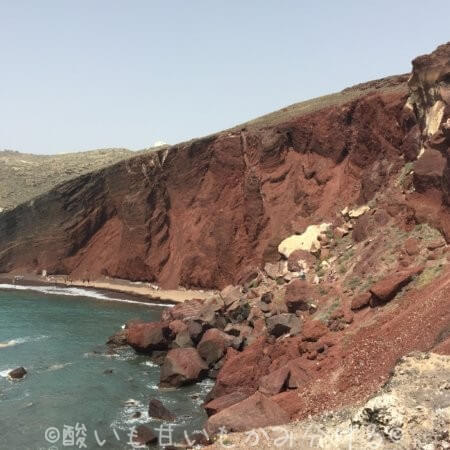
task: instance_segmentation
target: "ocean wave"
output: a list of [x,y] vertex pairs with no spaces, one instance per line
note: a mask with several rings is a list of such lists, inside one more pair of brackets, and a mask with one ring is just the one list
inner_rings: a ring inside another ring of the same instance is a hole
[[24,337],[8,340],[10,341],[0,342],[0,349],[3,348],[11,347],[29,342],[35,342],[50,338],[46,335],[39,335],[41,336],[28,337]]
[[14,369],[12,368],[8,368],[10,369],[2,370],[0,372],[0,377],[5,378],[7,378],[10,371]]
[[58,363],[51,366],[46,369],[46,371],[51,372],[49,371],[54,371],[62,369],[73,364],[72,362],[68,362],[66,363]]
[[0,289],[25,290],[29,290],[52,295],[61,295],[81,297],[87,297],[94,298],[98,300],[109,301],[113,301],[137,304],[148,306],[170,307],[174,305],[153,302],[139,301],[127,299],[110,297],[98,291],[91,289],[87,289],[75,287],[51,286],[30,285],[0,284]]

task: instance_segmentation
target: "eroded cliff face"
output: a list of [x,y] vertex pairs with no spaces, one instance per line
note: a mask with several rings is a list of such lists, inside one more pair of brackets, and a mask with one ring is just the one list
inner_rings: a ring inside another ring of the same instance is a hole
[[401,158],[405,133],[401,123],[402,109],[407,97],[405,77],[397,77],[386,83],[377,83],[372,90],[368,84],[347,102],[345,93],[340,101],[272,126],[235,130],[171,147],[152,155],[139,156],[60,185],[49,193],[0,216],[0,272],[44,270],[50,273],[68,274],[75,278],[95,278],[102,275],[137,280],[157,281],[164,286],[186,285],[212,288],[238,282],[250,271],[264,262],[279,258],[277,248],[282,239],[312,223],[323,220],[350,203],[364,203],[370,200]]
[[430,187],[435,187],[443,191],[443,201],[448,205],[450,204],[450,76],[450,42],[439,47],[431,54],[418,57],[413,62],[413,72],[408,84],[411,92],[407,105],[411,108],[417,120],[417,124],[413,132],[420,135],[421,148],[416,166],[419,178],[429,177],[429,183],[418,185],[419,191],[424,191]]

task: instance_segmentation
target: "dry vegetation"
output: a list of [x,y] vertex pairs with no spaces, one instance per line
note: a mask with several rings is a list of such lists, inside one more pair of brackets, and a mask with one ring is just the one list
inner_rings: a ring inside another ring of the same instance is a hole
[[0,152],[0,211],[10,209],[37,196],[46,192],[58,184],[81,175],[113,164],[133,156],[137,153],[126,149],[102,149],[76,153],[70,153],[54,155],[35,155],[6,150]]

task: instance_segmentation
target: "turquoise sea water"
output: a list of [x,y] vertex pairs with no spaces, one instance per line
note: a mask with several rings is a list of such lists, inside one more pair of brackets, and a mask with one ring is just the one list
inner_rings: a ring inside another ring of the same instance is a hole
[[[201,404],[212,384],[207,381],[177,390],[159,390],[157,386],[159,379],[159,368],[143,356],[136,355],[131,349],[126,348],[113,355],[107,354],[104,343],[126,320],[140,318],[151,321],[158,320],[163,307],[114,301],[103,294],[76,289],[62,290],[58,288],[38,287],[33,290],[12,288],[0,284],[0,449],[52,449],[79,448],[84,441],[86,448],[129,449],[129,434],[132,427],[144,422],[155,430],[162,423],[149,420],[146,414],[149,398],[158,398],[178,417],[173,425],[175,439],[182,437],[183,433],[201,429],[205,416]],[[12,382],[7,377],[8,371],[22,365],[29,371],[24,380]],[[131,417],[137,412],[142,413],[140,418]],[[53,428],[46,437],[45,433],[48,428]],[[78,424],[78,432],[73,428]],[[71,445],[75,435],[75,445]]]

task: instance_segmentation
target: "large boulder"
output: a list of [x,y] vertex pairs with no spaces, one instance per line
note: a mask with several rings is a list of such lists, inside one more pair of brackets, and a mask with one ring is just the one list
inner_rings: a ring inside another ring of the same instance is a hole
[[209,417],[210,416],[216,414],[222,410],[242,401],[243,400],[248,397],[246,394],[238,391],[235,391],[217,398],[209,402],[204,405],[205,410]]
[[168,410],[163,404],[162,402],[156,399],[151,399],[149,403],[148,414],[149,417],[152,418],[170,422],[175,420],[175,415]]
[[380,280],[371,287],[370,291],[379,301],[384,302],[390,301],[400,290],[412,280],[413,276],[417,275],[423,271],[423,266],[419,267],[416,267],[412,269],[398,272],[388,276]]
[[302,330],[303,338],[307,341],[315,342],[328,333],[329,330],[325,324],[319,320],[308,320],[303,326]]
[[166,308],[163,312],[161,318],[162,321],[183,320],[189,319],[197,316],[204,305],[204,300],[200,299],[191,299],[177,304],[171,308]]
[[354,310],[359,310],[369,305],[372,295],[370,292],[364,292],[353,297],[351,304],[351,309]]
[[139,323],[131,325],[127,334],[127,343],[137,351],[144,353],[150,353],[156,350],[167,350],[173,337],[173,333],[167,322],[151,322],[149,323]]
[[267,344],[264,337],[258,338],[241,352],[236,351],[232,348],[228,349],[223,366],[219,372],[214,387],[208,395],[208,401],[235,392],[240,392],[246,394],[246,397],[250,396],[258,389],[260,378],[267,374],[271,361],[270,357],[266,354],[265,349]]
[[423,192],[431,187],[440,188],[442,178],[446,165],[446,160],[440,151],[429,148],[424,151],[424,152],[414,164],[414,185],[417,191]]
[[301,323],[299,318],[294,314],[286,313],[275,315],[267,319],[267,327],[268,333],[276,337],[283,336],[281,335],[288,334],[295,335],[299,333],[301,329]]
[[259,392],[257,392],[250,397],[223,410],[209,418],[206,425],[206,430],[211,434],[215,434],[223,427],[230,432],[244,431],[267,426],[272,426],[284,424],[288,422],[290,418],[289,414],[276,403]]
[[160,375],[160,387],[176,387],[188,384],[193,383],[205,377],[207,373],[208,366],[202,359],[196,349],[192,348],[181,348],[170,350],[167,355],[161,368]]
[[279,393],[285,390],[289,376],[290,370],[288,366],[284,366],[277,370],[276,370],[261,378],[259,386],[259,391],[266,395],[274,395]]
[[226,333],[216,328],[212,328],[207,330],[203,336],[197,347],[197,350],[199,354],[206,362],[209,365],[213,364],[223,357],[225,352],[227,348],[233,345],[234,338]]
[[309,225],[301,235],[293,235],[283,240],[278,247],[278,251],[287,259],[295,250],[302,250],[312,252],[319,250],[321,246],[320,238],[329,228],[331,224],[327,223],[323,223],[319,225]]
[[293,313],[299,310],[308,310],[313,299],[313,290],[311,286],[307,281],[303,280],[295,280],[287,285],[285,296],[285,303],[289,312]]
[[289,370],[289,374],[288,387],[292,389],[303,387],[308,384],[311,380],[312,376],[312,362],[308,361],[301,357],[299,357],[292,360],[288,363]]

